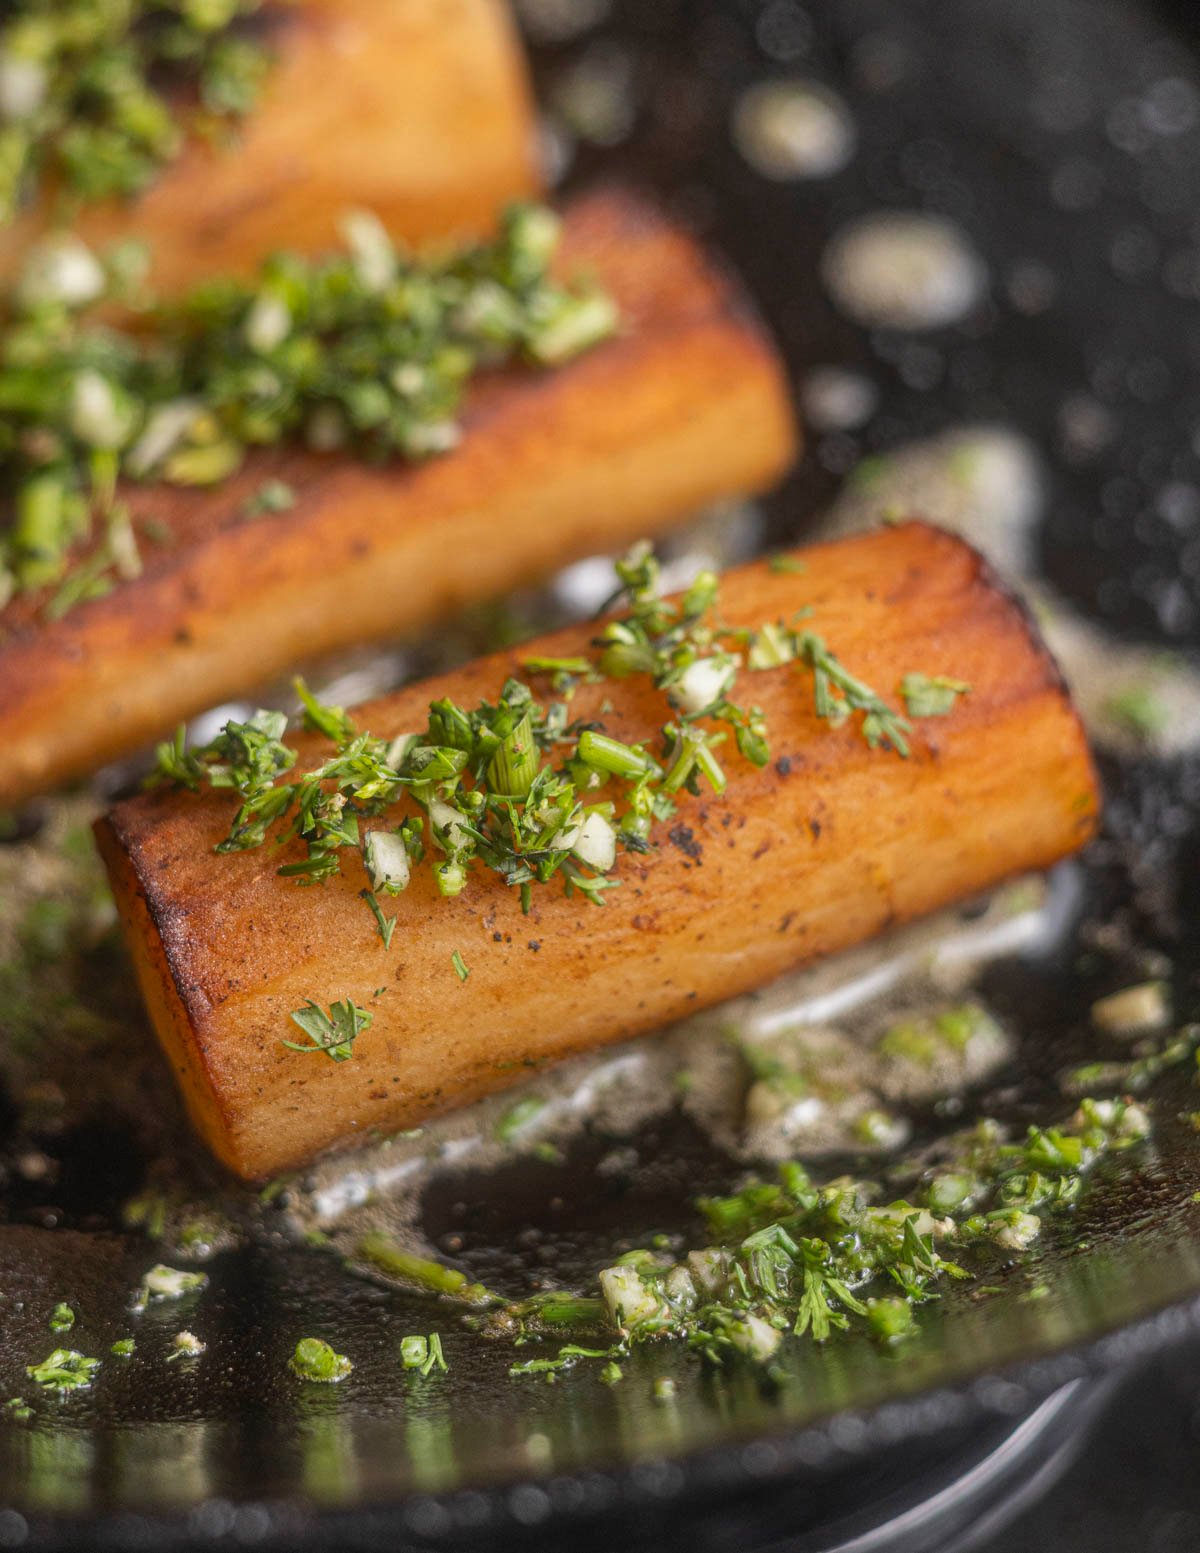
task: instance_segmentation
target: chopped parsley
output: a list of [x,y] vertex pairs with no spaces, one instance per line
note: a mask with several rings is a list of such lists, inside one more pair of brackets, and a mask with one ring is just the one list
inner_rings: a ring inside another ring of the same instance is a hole
[[323,1052],[337,1063],[351,1058],[353,1045],[359,1034],[373,1022],[372,1013],[356,1005],[351,997],[332,1004],[327,1012],[310,999],[302,1009],[293,1011],[290,1017],[309,1038],[308,1044],[285,1040],[281,1043],[291,1050],[299,1052]]
[[133,1310],[144,1310],[148,1304],[181,1298],[206,1286],[209,1277],[205,1273],[181,1271],[159,1263],[144,1275],[134,1300]]
[[879,1184],[840,1177],[820,1186],[797,1161],[783,1164],[775,1180],[753,1180],[736,1194],[698,1201],[712,1241],[678,1261],[653,1250],[631,1250],[598,1274],[599,1299],[560,1291],[496,1309],[482,1319],[485,1328],[525,1341],[570,1332],[616,1331],[619,1344],[609,1349],[563,1345],[555,1355],[516,1362],[510,1374],[553,1376],[583,1358],[604,1358],[609,1379],[614,1360],[635,1343],[674,1338],[715,1365],[739,1355],[761,1365],[770,1362],[788,1333],[822,1343],[854,1323],[888,1344],[906,1337],[914,1326],[914,1307],[938,1297],[947,1281],[973,1277],[958,1261],[991,1246],[999,1254],[1024,1251],[1039,1237],[1045,1215],[1069,1209],[1079,1200],[1087,1174],[1104,1155],[1138,1146],[1150,1133],[1147,1114],[1131,1101],[1085,1099],[1071,1121],[1059,1127],[1030,1127],[1023,1139],[1008,1142],[997,1123],[985,1121],[960,1137],[937,1168],[911,1162],[913,1199],[881,1202]]
[[49,1329],[56,1333],[64,1332],[70,1330],[75,1323],[75,1313],[70,1305],[61,1302],[55,1306],[49,1321]]
[[241,514],[245,519],[252,520],[265,515],[281,513],[293,509],[297,497],[292,487],[279,479],[272,479],[264,482],[244,505]]
[[370,890],[364,890],[359,893],[366,902],[376,921],[382,943],[385,950],[390,948],[395,926],[395,919],[384,914],[374,891]]
[[133,1337],[116,1340],[111,1346],[110,1352],[116,1357],[125,1358],[131,1357],[135,1350],[136,1345]]
[[1171,720],[1170,712],[1159,695],[1148,686],[1133,685],[1114,692],[1104,703],[1104,713],[1129,734],[1142,741],[1151,741],[1165,731]]
[[26,1372],[33,1381],[45,1390],[63,1393],[90,1387],[95,1371],[100,1367],[101,1361],[74,1350],[58,1348],[39,1364],[26,1367]]
[[[559,218],[542,206],[510,208],[497,239],[420,261],[396,248],[376,219],[362,213],[345,223],[346,249],[332,257],[310,260],[288,252],[267,259],[254,280],[211,280],[177,301],[159,305],[126,331],[95,321],[88,309],[113,294],[117,277],[75,238],[55,238],[33,252],[22,283],[0,301],[0,396],[6,433],[0,441],[0,606],[13,593],[50,589],[46,608],[53,616],[103,594],[141,570],[141,555],[122,490],[129,481],[211,487],[235,474],[252,448],[292,443],[369,459],[424,459],[452,449],[461,437],[457,414],[476,370],[515,360],[552,367],[612,334],[618,319],[611,299],[587,285],[564,286],[549,276],[559,237]],[[243,519],[285,510],[295,495],[282,481],[268,479],[242,509]]]
[[427,1336],[417,1335],[404,1336],[400,1344],[400,1356],[403,1367],[408,1370],[416,1370],[426,1378],[436,1368],[444,1373],[449,1369],[444,1354],[440,1334],[434,1332]]
[[540,1375],[551,1377],[574,1365],[581,1359],[600,1359],[611,1360],[614,1355],[622,1355],[628,1351],[622,1344],[609,1348],[600,1349],[586,1348],[573,1344],[568,1344],[559,1348],[557,1358],[541,1358],[515,1363],[508,1369],[511,1377]]
[[[333,755],[295,779],[283,714],[262,711],[228,724],[209,744],[188,750],[183,730],[159,748],[155,781],[233,789],[241,801],[218,852],[236,852],[298,837],[305,854],[277,871],[303,884],[319,883],[358,863],[373,886],[363,892],[386,949],[393,929],[377,897],[406,890],[414,867],[428,862],[441,896],[460,895],[479,864],[518,891],[523,911],[531,910],[534,889],[557,881],[565,892],[602,906],[621,851],[647,852],[654,826],[674,816],[683,793],[724,792],[728,781],[717,751],[731,738],[742,759],[763,768],[771,756],[762,710],[731,699],[743,667],[752,673],[791,664],[812,678],[815,712],[835,726],[853,719],[866,744],[907,756],[909,723],[842,663],[819,636],[781,621],[752,630],[720,624],[718,578],[702,571],[677,603],[660,596],[658,562],[643,542],[615,566],[627,610],[599,629],[595,673],[610,679],[645,674],[664,698],[665,718],[655,747],[625,744],[596,723],[571,722],[566,701],[540,702],[526,682],[510,677],[496,700],[471,710],[445,697],[430,705],[425,729],[388,740],[359,729],[342,708],[322,703],[297,679],[304,726],[333,744]],[[291,1016],[311,1038],[301,1051],[323,1051],[341,1060],[370,1016],[347,1001],[325,1012],[312,1002]],[[417,809],[395,829],[364,828],[362,821],[383,815],[405,799]],[[590,659],[528,660],[553,678],[591,664]],[[461,981],[470,974],[460,951],[451,960]]]
[[1092,1062],[1068,1071],[1060,1078],[1060,1087],[1069,1095],[1076,1096],[1116,1089],[1125,1094],[1137,1094],[1143,1092],[1165,1072],[1196,1057],[1200,1046],[1200,1025],[1191,1024],[1184,1027],[1138,1057],[1126,1060]]
[[821,638],[805,631],[801,636],[799,646],[800,654],[812,667],[815,683],[815,702],[818,715],[837,725],[855,713],[862,713],[861,732],[870,748],[888,743],[902,757],[908,757],[907,734],[911,731],[910,724],[890,707],[877,693],[848,671],[828,649]]
[[972,687],[966,682],[944,676],[932,676],[910,671],[901,679],[900,690],[910,717],[936,717],[948,715],[954,708],[958,698],[969,693]]
[[496,1124],[494,1132],[497,1141],[507,1145],[512,1143],[519,1135],[545,1108],[546,1102],[542,1097],[535,1095],[527,1095],[513,1104],[501,1117]]
[[299,1341],[288,1365],[296,1375],[307,1381],[325,1384],[337,1384],[347,1377],[353,1369],[353,1363],[345,1356],[337,1353],[328,1343],[313,1337],[306,1337]]
[[211,124],[235,120],[253,107],[269,63],[268,53],[246,27],[263,0],[124,0],[117,4],[96,4],[94,0],[10,0],[0,32],[0,224],[7,223],[42,184],[59,182],[71,197],[87,200],[136,194],[180,154],[185,136],[175,102],[183,91],[198,98],[197,120]]

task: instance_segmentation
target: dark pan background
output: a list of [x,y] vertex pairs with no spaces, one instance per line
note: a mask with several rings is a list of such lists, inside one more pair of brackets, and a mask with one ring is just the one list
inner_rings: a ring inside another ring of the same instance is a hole
[[[882,407],[861,437],[814,437],[802,469],[769,510],[774,539],[801,537],[856,458],[950,425],[998,420],[1027,432],[1046,456],[1052,487],[1043,539],[1044,570],[1065,596],[1121,634],[1178,648],[1200,644],[1200,118],[1170,136],[1146,131],[1139,104],[1155,81],[1178,76],[1200,91],[1195,4],[1157,7],[1128,0],[628,0],[580,41],[535,47],[538,82],[547,94],[589,49],[630,69],[636,112],[628,138],[578,151],[569,182],[618,174],[655,187],[734,260],[776,328],[797,382],[812,363],[857,364],[880,386]],[[433,1324],[427,1306],[350,1280],[333,1263],[271,1243],[218,1260],[201,1308],[210,1350],[202,1365],[134,1367],[23,1430],[0,1424],[0,1548],[228,1546],[394,1547],[820,1547],[789,1536],[897,1496],[916,1499],[990,1453],[1042,1397],[1078,1380],[1035,1446],[1040,1463],[1106,1398],[1089,1378],[1184,1341],[1200,1315],[1200,1141],[1188,1126],[1165,1126],[1160,1153],[1124,1176],[1042,1251],[1036,1272],[1051,1294],[1034,1300],[1023,1272],[989,1305],[956,1298],[927,1313],[921,1336],[895,1357],[854,1341],[798,1356],[794,1384],[776,1391],[744,1372],[713,1375],[673,1354],[640,1353],[617,1389],[578,1373],[556,1388],[510,1382],[510,1353],[450,1331],[450,1375],[423,1385],[397,1371],[395,1336]],[[463,1233],[465,1266],[513,1285],[548,1261],[563,1278],[594,1268],[618,1235],[687,1222],[688,1198],[728,1172],[680,1125],[640,1141],[652,1165],[599,1202],[588,1144],[554,1177],[524,1168],[440,1187],[425,1207],[433,1231]],[[68,1283],[85,1315],[72,1338],[95,1353],[148,1261],[144,1243],[100,1229],[141,1168],[106,1137],[65,1142],[63,1230],[45,1231],[17,1200],[0,1201],[0,1355],[6,1387],[44,1333],[43,1303]],[[992,298],[963,325],[920,338],[860,331],[823,299],[817,265],[828,236],[849,217],[883,205],[943,212],[963,224],[991,266]],[[1178,1350],[1141,1405],[1122,1392],[1116,1432],[1079,1467],[1088,1495],[993,1547],[1177,1549],[1200,1541],[1181,1457],[1197,1360]],[[1200,763],[1182,759],[1168,769],[1108,764],[1109,832],[1088,868],[1095,903],[1128,914],[1177,963],[1176,1007],[1195,1014],[1200,960],[1195,892]],[[749,171],[728,137],[730,106],[750,81],[789,72],[824,80],[846,96],[859,127],[859,154],[841,175],[808,184],[772,184]],[[1026,1058],[1032,1099],[1073,1047],[1093,985],[1068,955],[1055,965],[1010,971],[987,991],[1037,1033]],[[330,1336],[357,1361],[353,1385],[315,1398],[292,1384],[283,1361],[304,1331]],[[1068,458],[1060,418],[1065,399],[1085,392],[1110,410],[1119,434],[1087,461]],[[1053,304],[1032,314],[1013,299],[1013,272],[1033,259],[1056,276]],[[156,1360],[187,1312],[147,1314],[138,1343]],[[649,1381],[661,1373],[677,1379],[677,1404],[656,1406]],[[1180,1079],[1178,1109],[1194,1106]]]

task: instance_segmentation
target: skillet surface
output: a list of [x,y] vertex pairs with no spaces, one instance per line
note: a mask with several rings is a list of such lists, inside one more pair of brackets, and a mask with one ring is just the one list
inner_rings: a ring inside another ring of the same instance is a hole
[[[988,420],[1016,427],[1045,454],[1051,484],[1041,539],[1044,571],[1063,595],[1120,634],[1183,649],[1200,646],[1200,231],[1200,69],[1183,14],[1116,0],[932,0],[619,5],[570,42],[543,41],[558,6],[530,5],[539,83],[551,98],[582,59],[629,87],[628,110],[573,158],[571,181],[617,172],[656,186],[733,258],[762,302],[799,380],[813,363],[854,365],[878,387],[880,407],[862,432],[814,435],[801,475],[767,510],[772,540],[805,534],[856,458],[945,427]],[[741,1371],[713,1373],[677,1354],[640,1352],[614,1389],[580,1369],[555,1386],[513,1383],[510,1350],[449,1331],[449,1374],[420,1382],[397,1368],[393,1336],[431,1325],[427,1305],[350,1278],[333,1262],[275,1240],[215,1258],[203,1306],[208,1352],[201,1366],[162,1364],[180,1309],[143,1316],[140,1362],[23,1426],[0,1422],[0,1547],[218,1542],[324,1546],[439,1545],[559,1536],[665,1540],[687,1511],[690,1541],[715,1547],[736,1509],[786,1485],[796,1515],[815,1522],[854,1477],[865,1497],[980,1457],[1042,1395],[1179,1336],[1200,1319],[1200,1136],[1182,1116],[1197,1104],[1185,1071],[1161,1093],[1156,1147],[1104,1179],[1082,1209],[987,1301],[961,1291],[923,1312],[918,1337],[893,1353],[854,1339],[791,1351],[782,1387]],[[482,1276],[584,1273],[620,1238],[691,1226],[689,1199],[737,1174],[678,1118],[637,1139],[641,1164],[598,1187],[598,1143],[581,1142],[564,1168],[518,1163],[494,1175],[439,1184],[424,1206],[431,1237],[461,1236],[461,1264]],[[67,1288],[82,1316],[71,1341],[103,1352],[149,1259],[144,1240],[120,1232],[118,1206],[139,1185],[144,1162],[118,1131],[100,1124],[40,1142],[58,1166],[50,1181],[0,1176],[0,1390],[15,1391],[33,1348],[45,1345],[45,1308]],[[1106,761],[1107,833],[1084,865],[1089,914],[1125,922],[1138,941],[1171,957],[1176,1010],[1194,1018],[1200,1003],[1200,920],[1194,904],[1200,757]],[[818,265],[829,236],[854,215],[889,206],[942,212],[963,226],[990,267],[990,296],[961,325],[911,338],[854,326],[824,297]],[[1039,1115],[1057,1069],[1087,1052],[1087,1007],[1118,970],[1068,945],[1053,958],[994,969],[984,991],[1024,1032],[1021,1056],[1000,1087],[1011,1117]],[[831,84],[850,106],[859,144],[842,173],[805,182],[772,182],[749,169],[729,137],[731,105],[749,83],[786,74]],[[285,1362],[299,1334],[317,1330],[355,1358],[354,1384],[316,1395],[291,1383]],[[1066,456],[1063,402],[1085,392],[1107,410],[1117,434],[1082,460]],[[1145,128],[1146,104],[1161,80],[1181,81],[1170,133]],[[1045,271],[1055,282],[1035,307],[1018,282]],[[669,1408],[652,1400],[650,1379],[667,1373],[677,1386]]]

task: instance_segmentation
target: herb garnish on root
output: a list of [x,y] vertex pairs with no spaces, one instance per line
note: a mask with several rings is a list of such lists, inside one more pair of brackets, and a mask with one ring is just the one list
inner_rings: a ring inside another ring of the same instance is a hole
[[1008,1142],[998,1124],[986,1120],[957,1140],[950,1157],[935,1169],[913,1169],[913,1199],[881,1203],[879,1184],[842,1178],[818,1186],[797,1161],[781,1166],[775,1181],[755,1181],[731,1196],[699,1200],[712,1243],[673,1262],[649,1250],[630,1251],[598,1275],[600,1299],[558,1291],[497,1309],[479,1320],[482,1330],[523,1341],[616,1331],[620,1344],[612,1349],[563,1346],[556,1357],[514,1364],[510,1374],[553,1376],[584,1358],[611,1359],[643,1340],[676,1339],[715,1364],[737,1353],[763,1365],[773,1359],[787,1333],[823,1342],[857,1321],[881,1341],[895,1341],[913,1330],[912,1308],[939,1297],[945,1282],[974,1276],[961,1262],[989,1243],[1005,1252],[1025,1251],[1041,1233],[1043,1217],[1068,1209],[1079,1200],[1087,1174],[1105,1155],[1137,1146],[1150,1134],[1147,1112],[1127,1100],[1085,1100],[1063,1127],[1030,1128],[1022,1141]]
[[[304,727],[334,744],[332,757],[294,779],[295,751],[282,741],[288,724],[282,713],[262,711],[228,724],[208,745],[188,749],[183,728],[159,749],[153,781],[234,790],[242,801],[217,852],[232,853],[299,838],[305,855],[278,868],[280,875],[314,885],[336,876],[357,858],[371,884],[361,892],[387,951],[396,921],[384,912],[381,898],[401,894],[427,858],[442,897],[462,894],[478,864],[500,876],[529,912],[535,888],[558,881],[565,892],[603,906],[621,851],[643,853],[651,847],[653,827],[675,815],[682,793],[724,792],[728,781],[718,753],[731,737],[739,755],[757,768],[770,761],[768,732],[762,710],[733,699],[741,674],[792,665],[812,676],[815,711],[834,726],[855,718],[865,743],[908,757],[911,724],[849,670],[815,633],[783,620],[750,630],[720,623],[718,577],[705,570],[676,603],[660,596],[658,563],[644,542],[615,566],[626,611],[601,625],[595,658],[529,659],[525,668],[549,676],[562,699],[543,704],[520,678],[507,679],[495,704],[483,701],[473,712],[446,697],[430,704],[425,730],[384,739],[360,730],[342,708],[322,703],[297,679]],[[665,717],[656,749],[615,739],[599,723],[570,720],[570,702],[577,680],[625,679],[644,674],[663,695]],[[372,1016],[347,1001],[325,1011],[312,1002],[291,1016],[311,1039],[297,1051],[322,1051],[342,1061]],[[404,801],[418,810],[392,826],[364,826]],[[457,950],[451,965],[464,984],[471,970]]]
[[309,1038],[307,1044],[285,1040],[281,1043],[291,1050],[299,1052],[323,1052],[336,1062],[347,1060],[352,1056],[353,1042],[372,1022],[374,1015],[354,1003],[352,998],[332,1003],[327,1013],[310,999],[304,1008],[292,1012],[291,1018]]
[[168,93],[190,90],[197,100],[192,116],[213,124],[240,118],[253,107],[269,64],[268,51],[246,31],[246,23],[262,8],[262,0],[226,0],[184,4],[169,0],[124,0],[118,4],[98,4],[93,0],[9,0],[0,32],[0,224],[7,223],[44,180],[58,180],[69,195],[82,200],[134,195],[183,149],[184,127]]
[[[0,608],[11,593],[53,587],[47,609],[53,617],[139,573],[142,558],[120,483],[160,481],[183,486],[218,485],[236,471],[252,448],[292,443],[372,460],[426,458],[452,449],[459,439],[458,410],[475,372],[515,360],[555,367],[612,334],[619,320],[611,298],[593,286],[562,286],[549,276],[561,229],[558,217],[544,207],[518,206],[507,211],[497,239],[420,261],[396,248],[376,218],[361,212],[345,222],[346,252],[316,261],[285,252],[266,261],[253,281],[220,278],[148,313],[136,330],[118,330],[89,319],[88,307],[120,293],[119,255],[105,267],[74,238],[57,238],[33,253],[21,284],[0,302]],[[295,494],[278,480],[262,485],[245,518],[288,510]]]

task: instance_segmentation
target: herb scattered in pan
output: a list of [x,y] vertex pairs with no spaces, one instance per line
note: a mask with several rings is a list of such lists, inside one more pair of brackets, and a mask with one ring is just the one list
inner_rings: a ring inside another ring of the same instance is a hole
[[425,1378],[436,1368],[444,1373],[449,1369],[444,1354],[440,1334],[435,1332],[427,1336],[411,1335],[402,1338],[400,1345],[400,1355],[402,1364],[405,1369],[417,1370]]
[[1150,742],[1170,725],[1171,713],[1161,697],[1148,685],[1132,685],[1109,696],[1104,705],[1105,714],[1135,738],[1141,741]]
[[159,1263],[144,1275],[134,1300],[133,1307],[135,1311],[144,1310],[149,1304],[181,1298],[204,1287],[208,1281],[207,1274],[200,1272],[190,1272],[174,1269]]
[[545,1108],[546,1100],[538,1095],[528,1095],[515,1102],[498,1121],[495,1128],[496,1141],[506,1144],[512,1143],[529,1123],[533,1121]]
[[936,1169],[912,1165],[913,1199],[882,1202],[880,1184],[843,1177],[818,1186],[797,1161],[782,1165],[775,1181],[752,1180],[741,1192],[697,1203],[711,1231],[710,1244],[674,1261],[652,1250],[631,1250],[599,1274],[599,1298],[559,1292],[504,1306],[481,1318],[482,1329],[523,1340],[615,1329],[619,1342],[613,1349],[561,1347],[556,1357],[527,1360],[513,1366],[513,1375],[556,1374],[583,1357],[612,1360],[638,1341],[674,1338],[715,1364],[737,1354],[764,1365],[774,1357],[787,1333],[823,1342],[835,1332],[861,1322],[879,1341],[900,1341],[913,1327],[913,1307],[938,1297],[946,1281],[972,1278],[966,1262],[990,1244],[1005,1252],[1023,1252],[1038,1238],[1044,1217],[1076,1204],[1090,1170],[1107,1154],[1136,1146],[1150,1134],[1147,1113],[1131,1101],[1084,1099],[1077,1113],[1063,1127],[1029,1128],[1024,1140],[1007,1142],[1000,1126],[986,1120],[963,1136]]
[[131,1357],[136,1347],[135,1341],[132,1337],[116,1340],[111,1346],[110,1352],[116,1357],[125,1358]]
[[1069,1070],[1060,1077],[1060,1086],[1065,1094],[1075,1097],[1118,1088],[1124,1094],[1141,1094],[1165,1072],[1193,1059],[1200,1047],[1200,1025],[1190,1024],[1160,1042],[1139,1047],[1139,1055],[1123,1060],[1097,1060]]
[[[33,253],[21,286],[0,301],[0,606],[10,594],[49,588],[48,612],[55,616],[139,573],[143,561],[123,492],[127,482],[159,481],[182,486],[213,486],[232,476],[252,449],[291,443],[371,460],[422,459],[447,451],[459,441],[458,410],[474,373],[518,359],[536,366],[554,367],[613,333],[618,317],[611,299],[593,287],[559,285],[548,273],[559,239],[559,219],[545,207],[519,206],[507,211],[499,237],[434,260],[418,260],[396,249],[376,219],[362,213],[346,222],[347,251],[319,261],[284,252],[268,260],[253,281],[226,279],[205,283],[177,302],[152,308],[133,330],[101,325],[88,311],[119,288],[115,260],[103,265],[74,238],[56,238]],[[283,481],[269,479],[242,508],[243,519],[287,510],[295,495]]]
[[176,1333],[172,1340],[171,1351],[167,1357],[169,1363],[180,1359],[197,1357],[205,1352],[207,1347],[206,1343],[189,1330],[183,1330]]
[[54,1351],[38,1364],[27,1366],[26,1372],[32,1380],[45,1390],[63,1393],[90,1387],[95,1372],[102,1362],[96,1358],[88,1357],[77,1351],[59,1348]]
[[580,1359],[602,1359],[609,1360],[615,1355],[623,1355],[628,1350],[622,1345],[603,1349],[587,1348],[574,1344],[567,1344],[559,1348],[557,1358],[540,1358],[514,1363],[509,1370],[509,1376],[543,1376],[552,1381],[561,1371],[573,1367]]
[[497,1297],[481,1285],[472,1283],[462,1272],[413,1254],[396,1245],[385,1234],[374,1232],[363,1237],[357,1248],[358,1255],[366,1262],[387,1275],[425,1292],[449,1296],[473,1305],[494,1303]]
[[346,1356],[337,1353],[328,1343],[313,1337],[306,1337],[299,1341],[289,1363],[291,1370],[302,1379],[312,1382],[326,1384],[337,1384],[352,1372],[353,1364]]
[[58,182],[67,194],[83,199],[133,195],[179,154],[185,134],[177,104],[184,93],[196,103],[189,113],[203,125],[235,120],[253,107],[269,63],[268,53],[244,26],[261,7],[261,0],[190,0],[123,0],[117,4],[83,0],[10,0],[0,32],[0,223],[7,222],[44,181]]
[[70,1305],[60,1302],[54,1309],[50,1318],[49,1325],[51,1331],[58,1333],[70,1330],[75,1322],[75,1314]]

